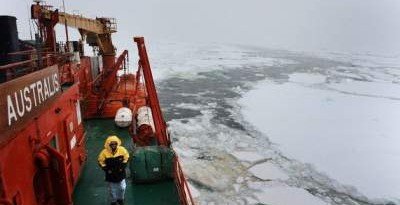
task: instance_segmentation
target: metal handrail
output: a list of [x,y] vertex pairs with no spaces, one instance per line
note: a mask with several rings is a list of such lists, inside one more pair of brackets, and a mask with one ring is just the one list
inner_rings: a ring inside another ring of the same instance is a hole
[[193,205],[195,204],[193,198],[191,194],[190,189],[187,182],[180,164],[177,155],[174,162],[174,172],[175,176],[176,184],[177,187],[181,205]]

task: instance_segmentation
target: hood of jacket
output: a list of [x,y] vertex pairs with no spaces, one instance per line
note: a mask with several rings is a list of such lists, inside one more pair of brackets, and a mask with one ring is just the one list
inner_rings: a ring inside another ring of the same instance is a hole
[[121,147],[121,141],[117,136],[113,135],[114,136],[109,136],[106,140],[104,146],[104,148],[108,150],[109,151],[111,151],[111,147],[109,146],[112,141],[118,142],[117,143],[117,149],[120,145]]

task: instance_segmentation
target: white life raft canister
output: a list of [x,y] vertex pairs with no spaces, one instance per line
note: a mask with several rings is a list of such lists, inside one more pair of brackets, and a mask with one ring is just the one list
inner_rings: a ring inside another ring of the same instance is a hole
[[151,108],[146,106],[143,106],[138,109],[137,118],[137,123],[138,127],[144,124],[149,125],[152,127],[153,132],[155,132],[154,122],[152,114]]
[[132,122],[132,113],[131,109],[125,107],[121,107],[123,108],[118,109],[116,114],[115,117],[115,122],[117,126],[122,127],[128,127]]

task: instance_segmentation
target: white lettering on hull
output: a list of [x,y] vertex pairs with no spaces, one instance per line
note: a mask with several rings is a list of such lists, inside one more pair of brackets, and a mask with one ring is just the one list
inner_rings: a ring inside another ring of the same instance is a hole
[[13,120],[17,121],[17,117],[13,102],[12,103],[11,96],[9,95],[7,95],[8,113],[8,124],[10,127],[12,119],[15,119]]
[[58,75],[59,74],[55,73],[51,76],[45,77],[12,93],[7,95],[8,124],[10,126],[17,121],[22,118],[28,113],[34,110],[38,106],[55,95],[55,94],[61,90],[59,81],[58,80]]

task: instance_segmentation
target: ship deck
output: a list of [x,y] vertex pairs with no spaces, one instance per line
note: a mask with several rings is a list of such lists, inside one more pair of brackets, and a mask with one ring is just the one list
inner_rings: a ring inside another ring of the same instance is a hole
[[[86,145],[88,153],[88,158],[73,195],[74,205],[97,205],[110,204],[108,195],[107,184],[104,180],[104,174],[97,164],[97,156],[104,147],[104,140],[110,135],[116,135],[121,138],[123,144],[128,150],[132,146],[132,142],[126,129],[122,129],[115,126],[113,120],[96,119],[85,121],[86,135],[87,140]],[[133,184],[131,181],[128,172],[127,187],[125,197],[125,204],[132,205],[140,204],[143,205],[175,205],[179,204],[179,198],[177,190],[173,180],[171,180],[149,184]]]

